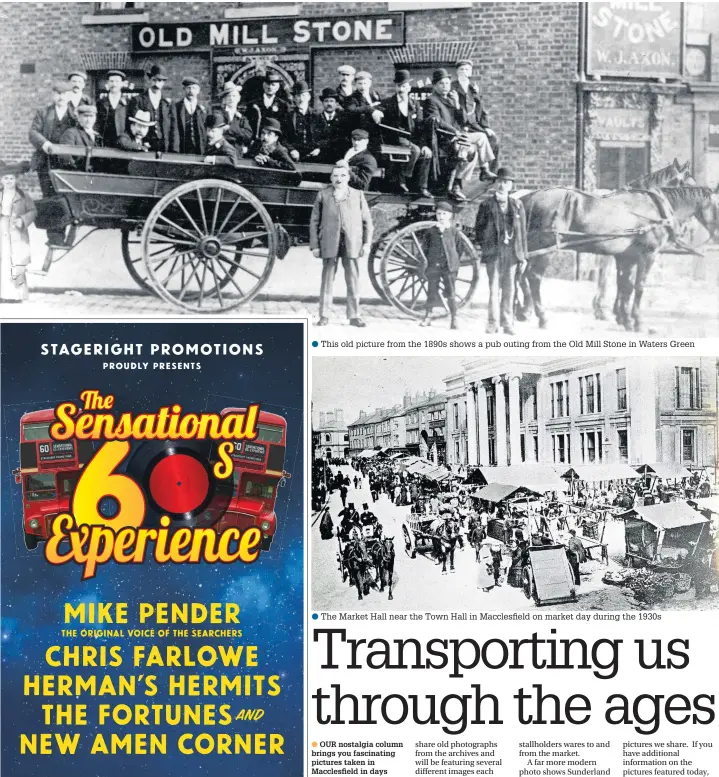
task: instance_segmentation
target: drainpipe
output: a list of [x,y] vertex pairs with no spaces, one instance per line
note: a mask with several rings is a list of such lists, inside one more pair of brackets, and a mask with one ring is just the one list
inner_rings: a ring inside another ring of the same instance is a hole
[[[583,85],[586,79],[585,68],[587,32],[587,24],[588,4],[581,1],[578,5],[579,23],[579,36],[577,65],[578,75],[576,84],[577,104],[576,137],[576,160],[575,179],[576,187],[581,190],[584,182],[584,145],[585,123],[584,107],[585,103]],[[581,272],[581,252],[577,251],[575,255],[575,280],[579,280]]]

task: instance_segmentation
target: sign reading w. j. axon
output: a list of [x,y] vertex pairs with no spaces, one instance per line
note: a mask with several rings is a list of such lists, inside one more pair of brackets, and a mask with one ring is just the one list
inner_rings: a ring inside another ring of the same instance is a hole
[[680,77],[681,27],[682,12],[680,2],[589,2],[588,10],[587,71],[589,75],[606,75],[624,77]]

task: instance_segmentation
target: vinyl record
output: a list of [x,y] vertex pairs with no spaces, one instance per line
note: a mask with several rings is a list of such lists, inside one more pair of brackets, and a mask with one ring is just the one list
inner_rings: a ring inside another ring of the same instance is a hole
[[127,472],[142,488],[146,498],[147,508],[144,526],[159,526],[160,517],[167,514],[172,520],[172,528],[187,527],[210,527],[217,523],[228,508],[233,492],[233,478],[221,479],[214,477],[212,470],[217,459],[217,444],[212,441],[149,441],[140,445],[133,454],[127,466]]

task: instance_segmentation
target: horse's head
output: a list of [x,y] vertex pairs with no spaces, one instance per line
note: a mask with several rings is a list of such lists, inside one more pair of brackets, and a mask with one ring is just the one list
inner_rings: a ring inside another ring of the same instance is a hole
[[382,543],[384,551],[386,555],[394,555],[394,546],[393,541],[394,537],[384,537]]

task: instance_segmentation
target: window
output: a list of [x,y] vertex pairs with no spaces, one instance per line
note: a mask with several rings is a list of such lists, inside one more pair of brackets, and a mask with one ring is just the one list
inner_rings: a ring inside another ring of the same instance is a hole
[[56,497],[55,482],[55,473],[36,473],[31,475],[26,475],[25,486],[25,497],[27,501],[45,501],[54,499]]
[[348,440],[349,439],[347,434],[345,434],[344,437],[344,441],[347,442]]
[[644,142],[623,142],[597,141],[598,188],[614,190],[623,188],[629,183],[649,173],[649,144]]
[[325,434],[325,442],[329,443],[330,441],[331,443],[331,435],[329,434]]
[[627,399],[626,376],[626,369],[616,369],[617,393],[617,410],[627,410]]
[[590,463],[601,462],[603,459],[603,432],[600,430],[583,431],[580,435],[580,440],[582,451],[582,463]]
[[526,451],[525,434],[520,434],[520,451],[521,461],[524,463],[526,460]]
[[537,421],[537,387],[535,384],[532,388],[532,416],[531,420]]
[[682,429],[681,435],[682,445],[682,463],[695,463],[696,456],[695,441],[695,429]]
[[697,409],[701,408],[700,388],[699,379],[699,369],[688,367],[676,367],[676,405],[677,409]]
[[553,445],[554,463],[567,463],[567,448],[568,436],[564,434],[557,434],[552,435]]
[[[559,417],[564,417],[569,415],[569,398],[568,381],[560,381],[555,383],[551,384],[551,392],[552,418]],[[536,419],[536,404],[535,406],[535,421]]]
[[454,419],[454,429],[457,430],[459,429],[459,407],[458,403],[455,403],[453,407]]
[[591,414],[601,412],[601,405],[602,403],[600,374],[595,374],[579,378],[580,408],[580,414]]
[[489,393],[487,395],[487,410],[488,426],[491,427],[495,425],[495,408],[494,395]]
[[539,452],[538,435],[534,435],[533,438],[534,456],[534,460],[538,462],[539,460]]
[[455,462],[458,463],[460,462],[460,445],[459,441],[455,441]]
[[488,440],[489,465],[497,465],[496,448],[496,442],[494,437],[490,437]]
[[617,430],[619,461],[628,463],[629,459],[628,452],[628,430]]
[[520,423],[524,423],[524,405],[527,400],[525,393],[520,388],[519,405],[519,419]]

